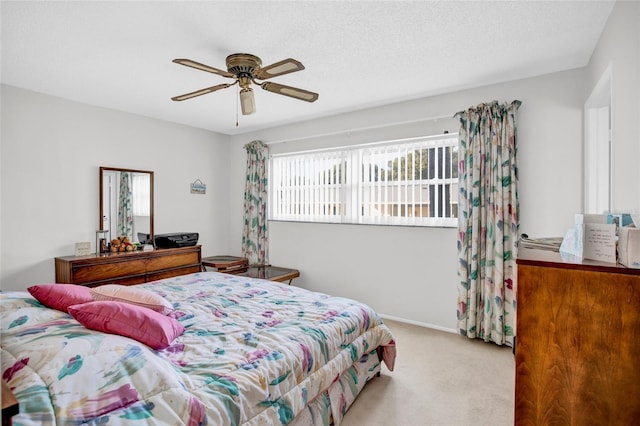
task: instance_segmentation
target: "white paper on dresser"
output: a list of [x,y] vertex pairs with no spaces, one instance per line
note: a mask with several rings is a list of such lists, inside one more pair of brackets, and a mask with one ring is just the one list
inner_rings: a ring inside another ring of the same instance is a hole
[[605,262],[616,263],[616,225],[612,224],[590,223],[583,223],[583,258],[588,259],[601,261]]

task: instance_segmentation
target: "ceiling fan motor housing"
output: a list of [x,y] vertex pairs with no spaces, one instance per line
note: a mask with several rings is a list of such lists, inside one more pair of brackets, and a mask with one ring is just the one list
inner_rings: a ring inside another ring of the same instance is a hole
[[254,70],[261,68],[262,63],[260,58],[254,55],[242,53],[238,53],[227,56],[226,63],[228,71],[235,74],[239,77],[251,77]]

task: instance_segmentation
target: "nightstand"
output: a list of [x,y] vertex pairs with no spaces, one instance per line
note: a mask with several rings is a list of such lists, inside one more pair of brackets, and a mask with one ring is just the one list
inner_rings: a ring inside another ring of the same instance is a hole
[[280,282],[286,282],[290,285],[293,279],[300,276],[299,270],[294,269],[269,265],[249,267],[247,259],[240,257],[225,255],[219,255],[202,258],[202,266],[204,271],[208,267],[216,268],[217,272],[249,277],[253,278],[257,278]]
[[293,279],[299,277],[300,275],[299,271],[295,269],[266,265],[267,266],[250,267],[242,272],[234,273],[237,275],[255,278],[265,279],[273,281],[283,282],[288,281],[289,286]]
[[201,262],[204,271],[208,267],[215,268],[217,272],[234,274],[234,271],[241,270],[246,270],[248,267],[248,259],[241,257],[226,255],[218,255],[214,256],[210,256],[202,258]]

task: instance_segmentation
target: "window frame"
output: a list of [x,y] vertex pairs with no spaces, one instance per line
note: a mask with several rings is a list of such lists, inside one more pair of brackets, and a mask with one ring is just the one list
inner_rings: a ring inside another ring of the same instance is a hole
[[[274,221],[428,227],[457,227],[458,221],[457,213],[458,163],[458,133],[444,134],[361,144],[339,147],[277,154],[269,156],[269,188],[268,219]],[[394,172],[400,177],[399,166],[392,166],[391,161],[403,159],[404,175],[419,173],[420,179],[410,178],[390,180],[387,175]],[[419,170],[414,158],[420,149],[428,153],[431,162],[423,166],[421,157]],[[433,200],[448,201],[439,212],[442,216],[432,216],[431,208],[439,205]],[[419,198],[420,203],[415,203],[416,191],[422,194],[425,190],[429,195],[430,199]],[[388,214],[390,208],[405,212],[412,211],[413,215]],[[386,163],[373,161],[366,156],[385,156]],[[369,211],[384,210],[386,214],[363,214],[366,206]],[[313,181],[306,185],[299,185],[303,179]],[[287,158],[291,160],[286,170],[283,165]],[[393,193],[394,201],[390,201],[389,190]],[[324,164],[320,170],[314,161]],[[404,157],[396,154],[404,149]],[[380,191],[386,191],[383,200]],[[291,185],[283,184],[288,178]],[[376,190],[378,198],[371,196]],[[424,215],[425,207],[428,215]]]

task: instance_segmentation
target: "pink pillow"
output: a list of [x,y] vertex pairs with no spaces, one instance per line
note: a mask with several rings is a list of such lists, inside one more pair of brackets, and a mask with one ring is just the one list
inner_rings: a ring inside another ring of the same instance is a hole
[[162,349],[170,345],[173,340],[184,332],[184,326],[174,319],[143,307],[122,302],[106,301],[96,301],[77,305],[69,306],[68,311],[70,315],[87,328],[113,334],[129,337],[147,345],[154,349]]
[[28,291],[33,297],[46,306],[66,313],[69,306],[93,301],[89,288],[81,285],[71,284],[41,284],[28,287]]
[[151,309],[165,315],[173,311],[173,306],[161,296],[149,290],[133,286],[129,286],[114,284],[108,284],[89,289],[94,301],[115,301],[129,303]]

